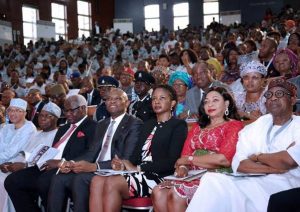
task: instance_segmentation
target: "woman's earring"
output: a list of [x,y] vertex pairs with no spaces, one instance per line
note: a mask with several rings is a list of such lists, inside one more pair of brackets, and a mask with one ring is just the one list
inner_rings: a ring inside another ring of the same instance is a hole
[[225,114],[224,112],[225,116],[227,116],[229,115],[229,111],[228,106],[225,110]]

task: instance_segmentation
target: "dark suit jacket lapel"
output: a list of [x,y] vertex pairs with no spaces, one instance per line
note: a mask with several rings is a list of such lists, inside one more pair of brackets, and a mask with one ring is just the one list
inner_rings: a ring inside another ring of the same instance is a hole
[[102,143],[104,142],[103,140],[108,127],[110,123],[110,118],[108,118],[104,120],[99,123],[97,130],[98,131],[97,136],[99,138],[94,138],[97,139],[100,143],[101,141],[101,143],[100,147],[102,147]]
[[53,146],[55,145],[66,132],[69,128],[70,126],[70,124],[66,124],[66,125],[61,126],[58,130],[56,134],[53,142],[52,145]]
[[92,101],[96,98],[97,98],[97,94],[98,94],[96,90],[96,89],[93,90]]
[[[71,146],[73,141],[76,141],[77,137],[77,133],[83,129],[87,123],[88,122],[88,118],[85,118],[82,123],[78,126],[72,134],[67,142],[67,143],[64,149],[63,153],[64,155],[64,152],[68,151]],[[72,142],[69,142],[70,141]]]
[[41,101],[36,111],[38,114],[40,112],[45,104],[45,102]]
[[198,108],[199,104],[198,103],[200,102],[200,98],[202,98],[201,95],[200,89],[196,86],[194,90],[194,99],[193,97],[194,101],[195,108]]
[[[118,127],[115,132],[113,137],[112,142],[111,149],[115,148],[115,144],[117,140],[120,140],[120,136],[124,135],[123,134],[124,129],[128,128],[128,126],[126,126],[128,123],[129,117],[126,113],[125,115],[118,126]],[[112,157],[114,157],[113,154]]]
[[103,140],[107,129],[110,123],[110,118],[107,118],[97,124],[95,137],[93,138],[94,148],[97,148],[97,158],[102,148]]
[[41,101],[38,106],[35,112],[34,117],[30,117],[32,118],[32,121],[37,127],[38,123],[38,116],[42,109],[45,104],[45,102]]
[[199,106],[203,97],[203,91],[202,93],[200,89],[198,89],[199,93],[199,98],[197,103]]

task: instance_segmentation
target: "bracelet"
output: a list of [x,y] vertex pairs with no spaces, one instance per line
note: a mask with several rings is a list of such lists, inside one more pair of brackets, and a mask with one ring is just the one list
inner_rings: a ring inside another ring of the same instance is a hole
[[189,171],[189,169],[184,165],[180,165],[179,168],[183,168],[187,171]]
[[189,156],[188,159],[188,161],[192,167],[193,164],[193,161],[194,157],[193,156]]

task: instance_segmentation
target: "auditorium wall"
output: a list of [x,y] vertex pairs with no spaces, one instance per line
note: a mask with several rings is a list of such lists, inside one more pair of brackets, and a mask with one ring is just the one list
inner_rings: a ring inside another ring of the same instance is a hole
[[[78,31],[77,8],[77,0],[0,0],[0,20],[4,20],[12,23],[12,29],[22,35],[23,28],[22,23],[22,6],[27,5],[39,9],[39,20],[51,21],[51,2],[63,4],[67,7],[68,37],[70,39],[76,39],[78,36]],[[114,17],[114,0],[90,0],[91,4],[92,12],[92,23],[98,21],[103,29],[108,27],[112,27],[112,21]],[[22,41],[23,40],[22,36],[19,36],[19,40]]]
[[[137,0],[115,0],[115,12],[116,18],[133,18],[133,23],[134,31],[138,32],[142,30],[144,26],[144,6],[151,4],[160,4],[160,22],[161,26],[165,26],[169,28],[169,29],[173,29],[173,15],[172,8],[173,4],[183,2],[189,2],[190,23],[192,26],[196,26],[203,25],[203,0]],[[226,0],[219,0],[219,11],[227,11],[240,10],[242,15],[242,22],[252,23],[260,21],[263,17],[266,9],[271,8],[275,12],[279,12],[282,7],[291,0]]]

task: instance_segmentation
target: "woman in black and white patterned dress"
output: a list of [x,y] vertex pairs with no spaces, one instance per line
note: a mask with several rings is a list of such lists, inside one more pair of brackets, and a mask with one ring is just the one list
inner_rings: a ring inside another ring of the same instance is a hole
[[174,173],[174,166],[176,161],[179,157],[187,134],[187,126],[185,121],[172,117],[172,111],[177,102],[176,93],[172,87],[167,85],[159,85],[154,89],[152,97],[152,105],[153,109],[156,114],[156,119],[152,119],[146,122],[142,128],[139,139],[139,143],[134,154],[129,161],[120,159],[116,157],[112,162],[113,169],[122,169],[123,167],[127,170],[136,171],[135,173],[115,176],[107,177],[104,184],[103,193],[97,187],[98,181],[103,180],[103,178],[96,176],[93,178],[90,189],[90,211],[120,211],[123,199],[138,197],[149,197],[152,191],[153,187],[163,181],[163,177]]

